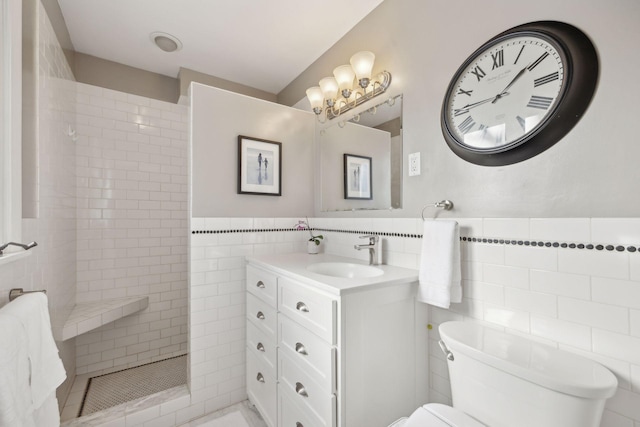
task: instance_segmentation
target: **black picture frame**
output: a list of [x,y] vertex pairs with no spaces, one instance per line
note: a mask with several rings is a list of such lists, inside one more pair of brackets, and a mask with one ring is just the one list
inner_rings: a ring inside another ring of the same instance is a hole
[[237,190],[238,194],[243,194],[277,196],[281,196],[282,168],[282,143],[243,135],[238,135],[238,185]]
[[344,199],[369,200],[373,200],[372,177],[372,158],[358,155],[345,153],[343,156],[344,164]]

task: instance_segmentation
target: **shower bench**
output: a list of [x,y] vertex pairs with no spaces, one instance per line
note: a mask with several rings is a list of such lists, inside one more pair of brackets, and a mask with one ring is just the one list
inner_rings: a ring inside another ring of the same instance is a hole
[[121,298],[81,303],[76,304],[61,330],[53,332],[58,332],[55,338],[59,341],[64,341],[98,328],[106,324],[134,313],[143,310],[148,307],[149,296],[147,296]]

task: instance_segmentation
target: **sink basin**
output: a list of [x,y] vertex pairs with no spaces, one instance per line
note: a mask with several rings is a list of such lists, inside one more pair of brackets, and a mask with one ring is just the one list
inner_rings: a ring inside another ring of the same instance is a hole
[[307,267],[308,271],[319,274],[333,277],[348,278],[367,278],[380,276],[384,274],[384,270],[373,266],[358,264],[339,262],[324,262],[322,263],[318,263],[312,264]]

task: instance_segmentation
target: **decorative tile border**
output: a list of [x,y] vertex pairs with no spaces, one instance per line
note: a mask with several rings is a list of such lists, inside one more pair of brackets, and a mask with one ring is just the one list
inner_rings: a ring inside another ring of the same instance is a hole
[[268,232],[277,232],[300,231],[307,231],[307,229],[285,228],[264,228],[262,229],[239,229],[217,230],[195,230],[191,231],[191,234],[218,234],[241,233],[245,233]]
[[[640,245],[623,245],[601,244],[586,243],[521,240],[495,239],[491,238],[465,236],[461,236],[460,241],[468,243],[476,243],[497,244],[519,246],[545,247],[594,250],[601,251],[613,251],[622,252],[626,251],[631,253],[640,252]],[[366,235],[374,235],[384,237],[423,238],[420,234],[385,232],[358,230],[330,229],[313,227],[311,231]],[[301,230],[294,228],[268,228],[264,229],[240,229],[218,230],[195,230],[190,233],[194,234],[216,234],[270,232],[307,231],[306,229]]]

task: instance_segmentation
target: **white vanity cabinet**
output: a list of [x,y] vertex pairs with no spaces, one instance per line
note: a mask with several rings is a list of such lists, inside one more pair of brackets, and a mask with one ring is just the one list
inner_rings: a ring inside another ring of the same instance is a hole
[[417,340],[426,340],[426,319],[414,300],[417,271],[381,265],[386,274],[375,280],[334,278],[306,272],[305,265],[323,259],[334,260],[338,257],[296,254],[287,256],[271,256],[248,258],[247,272],[247,389],[250,400],[263,416],[268,425],[282,427],[385,427],[427,400],[421,393],[427,386],[427,353],[416,357],[417,350],[424,350],[423,346],[416,346]]
[[277,276],[263,270],[248,268],[247,275],[246,309],[247,319],[247,331],[246,335],[247,349],[246,353],[247,379],[247,392],[250,400],[258,409],[266,423],[271,427],[275,427],[277,420],[277,315],[276,303],[277,291]]

